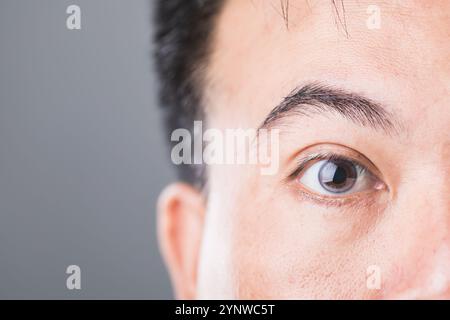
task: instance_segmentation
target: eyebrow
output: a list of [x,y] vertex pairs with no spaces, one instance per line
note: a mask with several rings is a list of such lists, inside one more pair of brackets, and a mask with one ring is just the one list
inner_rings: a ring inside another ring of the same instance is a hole
[[389,135],[398,130],[394,124],[392,115],[379,103],[375,101],[356,93],[350,92],[340,88],[333,87],[317,82],[313,82],[296,89],[283,99],[281,103],[274,108],[265,119],[259,129],[273,127],[282,119],[288,116],[294,115],[311,116],[328,112],[336,113],[358,125],[366,127],[370,127],[376,130],[380,130]]

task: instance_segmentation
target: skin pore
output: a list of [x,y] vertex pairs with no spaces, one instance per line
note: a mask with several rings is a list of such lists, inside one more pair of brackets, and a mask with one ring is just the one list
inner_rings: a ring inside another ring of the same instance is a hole
[[[288,13],[278,0],[227,0],[218,17],[205,77],[204,100],[207,126],[211,128],[257,128],[291,95],[313,84],[320,88],[313,96],[323,98],[315,109],[307,105],[312,99],[303,93],[292,107],[270,123],[270,127],[280,129],[279,171],[274,175],[263,176],[255,165],[208,165],[208,196],[188,185],[174,183],[162,193],[158,206],[158,235],[177,298],[298,299],[450,298],[450,134],[450,2],[445,0],[427,1],[385,1],[345,0],[334,6],[327,0],[290,0]],[[317,164],[330,159],[342,164],[355,163],[353,175],[359,177],[353,188],[340,194],[327,191],[317,181]],[[359,99],[375,104],[389,127],[370,125],[370,121],[358,121],[335,108],[339,106],[360,117],[362,111],[348,106]],[[380,289],[367,288],[367,269],[374,265],[382,272]],[[367,27],[369,5],[379,6],[381,22],[380,30]],[[337,98],[347,98],[330,107]]]

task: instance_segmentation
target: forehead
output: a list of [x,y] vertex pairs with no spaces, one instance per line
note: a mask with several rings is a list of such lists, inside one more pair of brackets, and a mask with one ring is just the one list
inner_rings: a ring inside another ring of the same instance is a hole
[[[258,121],[277,103],[294,88],[308,81],[317,80],[349,87],[355,91],[361,91],[371,96],[382,96],[386,103],[401,108],[406,99],[411,99],[411,93],[415,94],[414,101],[419,98],[448,96],[450,80],[450,47],[448,40],[450,33],[450,1],[442,1],[386,1],[318,0],[314,1],[300,0],[264,0],[260,1],[242,0],[228,0],[218,20],[211,61],[208,71],[210,90],[206,98],[212,99],[208,106],[221,108],[219,101],[227,104],[228,115],[238,122],[243,121],[239,114],[245,109],[248,118]],[[413,112],[408,108],[408,115],[419,117],[425,110],[418,106]],[[372,28],[369,22],[379,14],[379,28]],[[396,92],[394,97],[385,92]]]

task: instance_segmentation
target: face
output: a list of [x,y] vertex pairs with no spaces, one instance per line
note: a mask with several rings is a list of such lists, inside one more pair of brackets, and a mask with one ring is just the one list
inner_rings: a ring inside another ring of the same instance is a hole
[[166,194],[160,202],[160,239],[178,297],[255,299],[326,298],[450,298],[450,91],[450,1],[344,1],[313,1],[255,1],[227,0],[218,18],[207,72],[204,102],[207,110],[207,127],[220,129],[265,127],[279,130],[279,165],[275,174],[263,176],[257,165],[208,165],[208,196],[204,197],[185,186]]

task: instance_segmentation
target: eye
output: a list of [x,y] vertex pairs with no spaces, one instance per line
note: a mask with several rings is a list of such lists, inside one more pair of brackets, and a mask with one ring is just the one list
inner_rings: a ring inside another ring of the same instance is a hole
[[301,171],[297,179],[298,182],[311,191],[322,195],[335,196],[351,194],[377,188],[379,181],[367,168],[349,159],[325,159],[314,162],[312,165],[306,166]]

